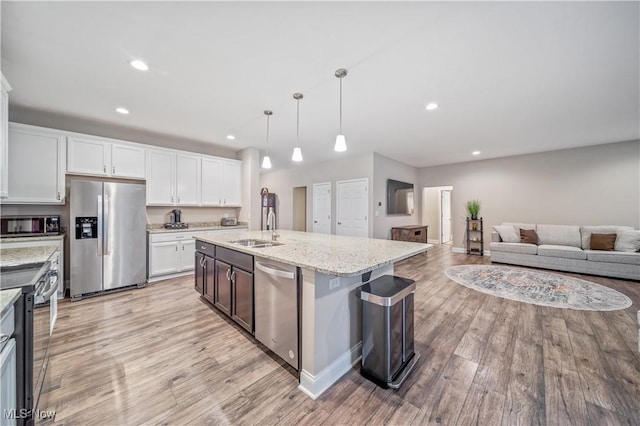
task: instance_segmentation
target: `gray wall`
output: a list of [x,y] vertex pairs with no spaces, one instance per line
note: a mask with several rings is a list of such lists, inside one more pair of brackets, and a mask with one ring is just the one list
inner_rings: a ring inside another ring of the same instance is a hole
[[[310,165],[297,165],[289,169],[270,172],[261,174],[259,186],[268,188],[270,192],[277,194],[277,227],[281,229],[293,229],[293,192],[295,187],[307,186],[307,230],[312,232],[313,183],[332,182],[332,234],[336,231],[335,223],[336,211],[336,181],[361,178],[368,178],[369,184],[369,200],[371,205],[372,201],[373,165],[373,153],[360,156],[352,157],[338,157],[331,161]],[[369,235],[372,235],[373,220],[369,220]]]
[[[373,238],[390,239],[390,231],[392,227],[410,225],[420,224],[421,220],[422,193],[419,183],[419,173],[418,169],[376,153],[373,154],[373,166],[374,178],[373,187],[370,182],[370,190],[373,194]],[[386,197],[387,185],[387,178],[414,184],[414,213],[411,215],[387,215]]]
[[527,222],[531,223],[587,225],[610,224],[640,227],[640,141],[617,143],[494,159],[423,168],[419,170],[420,188],[427,187],[452,185],[452,214],[454,247],[464,248],[465,206],[466,201],[478,198],[481,202],[480,216],[485,220],[485,241],[488,246],[492,226],[504,222]]
[[34,110],[12,105],[9,111],[9,121],[14,122],[74,132],[111,138],[169,148],[204,154],[236,159],[236,150],[216,145],[211,143],[182,138],[178,136],[170,136],[140,129],[114,126],[110,123],[83,119],[54,112]]

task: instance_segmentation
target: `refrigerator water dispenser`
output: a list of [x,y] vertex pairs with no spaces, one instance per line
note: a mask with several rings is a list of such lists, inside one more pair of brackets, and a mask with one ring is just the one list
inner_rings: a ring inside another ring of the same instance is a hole
[[75,223],[76,235],[76,239],[97,239],[98,237],[97,227],[98,227],[98,217],[76,217]]

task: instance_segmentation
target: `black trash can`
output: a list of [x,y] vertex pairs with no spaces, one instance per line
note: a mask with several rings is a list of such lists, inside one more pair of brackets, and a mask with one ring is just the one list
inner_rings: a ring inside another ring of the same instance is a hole
[[415,281],[397,276],[385,275],[363,285],[360,289],[360,296],[363,301],[362,336],[362,351],[361,374],[381,387],[397,389],[412,370],[419,357],[414,350],[414,303]]

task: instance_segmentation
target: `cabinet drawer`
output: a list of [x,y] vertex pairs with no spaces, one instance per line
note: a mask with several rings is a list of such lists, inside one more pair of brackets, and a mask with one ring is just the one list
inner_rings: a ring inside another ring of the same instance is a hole
[[228,249],[223,247],[217,246],[216,249],[216,258],[233,265],[241,268],[247,271],[253,271],[253,256],[251,255]]
[[215,258],[215,247],[214,245],[200,240],[196,240],[196,250],[201,253],[213,258],[214,256]]
[[157,233],[149,234],[151,243],[160,242],[176,241],[187,240],[192,239],[193,235],[191,232],[169,232],[165,233]]

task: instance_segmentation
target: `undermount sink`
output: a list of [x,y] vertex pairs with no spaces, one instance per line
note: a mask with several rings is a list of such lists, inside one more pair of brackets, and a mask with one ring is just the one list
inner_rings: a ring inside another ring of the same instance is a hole
[[274,241],[254,239],[242,239],[240,240],[230,241],[231,243],[247,247],[255,248],[259,248],[277,246],[284,244]]

